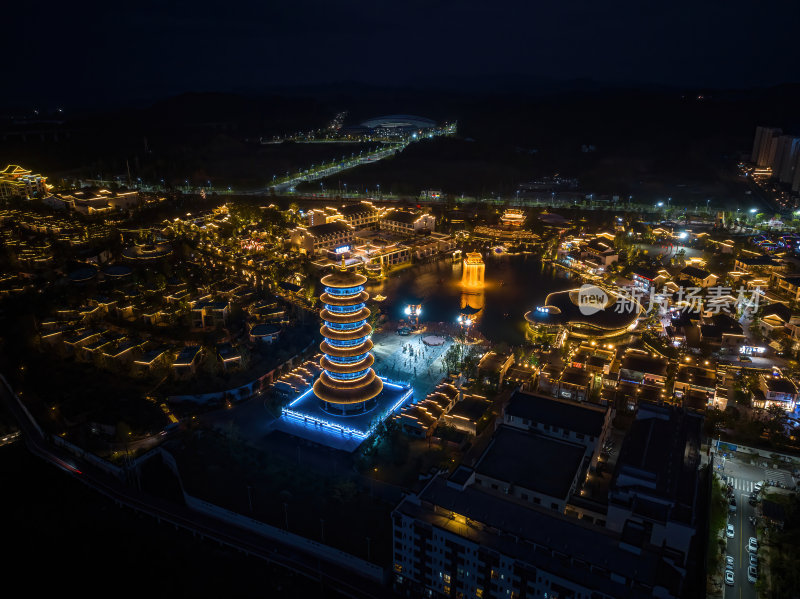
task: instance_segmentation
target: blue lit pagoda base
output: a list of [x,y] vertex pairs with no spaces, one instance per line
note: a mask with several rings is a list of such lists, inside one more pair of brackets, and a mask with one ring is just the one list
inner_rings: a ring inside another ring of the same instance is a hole
[[408,385],[401,385],[382,379],[383,387],[379,395],[374,398],[371,409],[361,413],[344,416],[335,415],[325,410],[322,401],[315,394],[313,388],[309,388],[285,407],[276,427],[285,432],[325,446],[350,452],[355,451],[361,443],[367,439],[383,421],[411,400],[414,390]]

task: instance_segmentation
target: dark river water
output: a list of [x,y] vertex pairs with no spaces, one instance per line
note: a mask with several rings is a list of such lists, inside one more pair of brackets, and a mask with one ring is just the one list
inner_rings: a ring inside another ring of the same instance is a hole
[[391,275],[388,279],[378,282],[369,281],[365,287],[372,297],[379,294],[388,298],[380,305],[390,320],[399,320],[405,317],[403,311],[412,297],[423,298],[420,322],[455,322],[461,307],[467,305],[483,310],[478,314],[476,326],[488,340],[516,345],[524,341],[524,314],[542,303],[549,293],[581,285],[576,277],[567,271],[541,262],[538,257],[527,254],[485,256],[485,286],[482,292],[466,291],[461,287],[462,262],[447,258],[424,264],[418,264]]

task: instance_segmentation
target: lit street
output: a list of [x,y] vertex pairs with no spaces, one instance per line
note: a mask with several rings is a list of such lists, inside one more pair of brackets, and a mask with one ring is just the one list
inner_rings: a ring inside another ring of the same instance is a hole
[[[795,481],[788,471],[779,469],[765,468],[761,459],[756,465],[738,459],[726,457],[724,452],[716,461],[717,466],[723,466],[715,471],[725,478],[725,482],[733,486],[733,496],[736,501],[736,512],[728,512],[728,523],[734,525],[734,537],[727,539],[726,555],[734,558],[734,586],[725,585],[723,593],[726,599],[757,599],[755,584],[748,581],[749,553],[747,548],[749,537],[756,537],[756,529],[750,519],[756,516],[756,508],[748,502],[757,481],[773,480],[794,487]],[[767,485],[766,490],[774,489]]]

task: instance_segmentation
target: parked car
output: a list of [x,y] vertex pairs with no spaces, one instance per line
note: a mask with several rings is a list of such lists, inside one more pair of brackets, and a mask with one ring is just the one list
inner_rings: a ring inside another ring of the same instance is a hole
[[754,583],[757,581],[757,569],[756,567],[752,565],[748,567],[747,576],[749,582]]
[[734,538],[735,530],[733,524],[729,524],[727,525],[726,534],[727,538]]
[[726,558],[726,569],[733,569],[734,567],[734,560],[733,556],[727,555]]
[[758,558],[756,553],[750,553],[749,556],[749,562],[751,566],[758,566]]
[[734,584],[734,574],[732,570],[726,570],[725,573],[725,581],[726,585],[733,586]]
[[757,552],[758,548],[758,543],[756,538],[754,537],[750,537],[748,543],[748,552],[753,553]]
[[754,486],[754,490],[756,493],[760,492],[763,487],[763,481],[757,481]]

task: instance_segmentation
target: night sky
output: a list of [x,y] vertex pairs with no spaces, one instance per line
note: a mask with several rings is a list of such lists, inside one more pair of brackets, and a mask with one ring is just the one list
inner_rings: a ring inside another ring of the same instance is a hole
[[741,88],[798,81],[800,51],[796,42],[800,3],[792,1],[714,0],[655,2],[648,0],[533,1],[417,0],[368,2],[315,0],[266,1],[249,5],[201,0],[183,3],[163,2],[16,2],[4,7],[4,57],[26,81],[13,84],[12,94],[3,94],[3,102],[96,103],[151,98],[188,91],[263,91],[288,86],[351,81],[370,84],[432,86],[490,91],[498,85],[527,87],[546,86],[556,81],[587,79],[602,83]]

